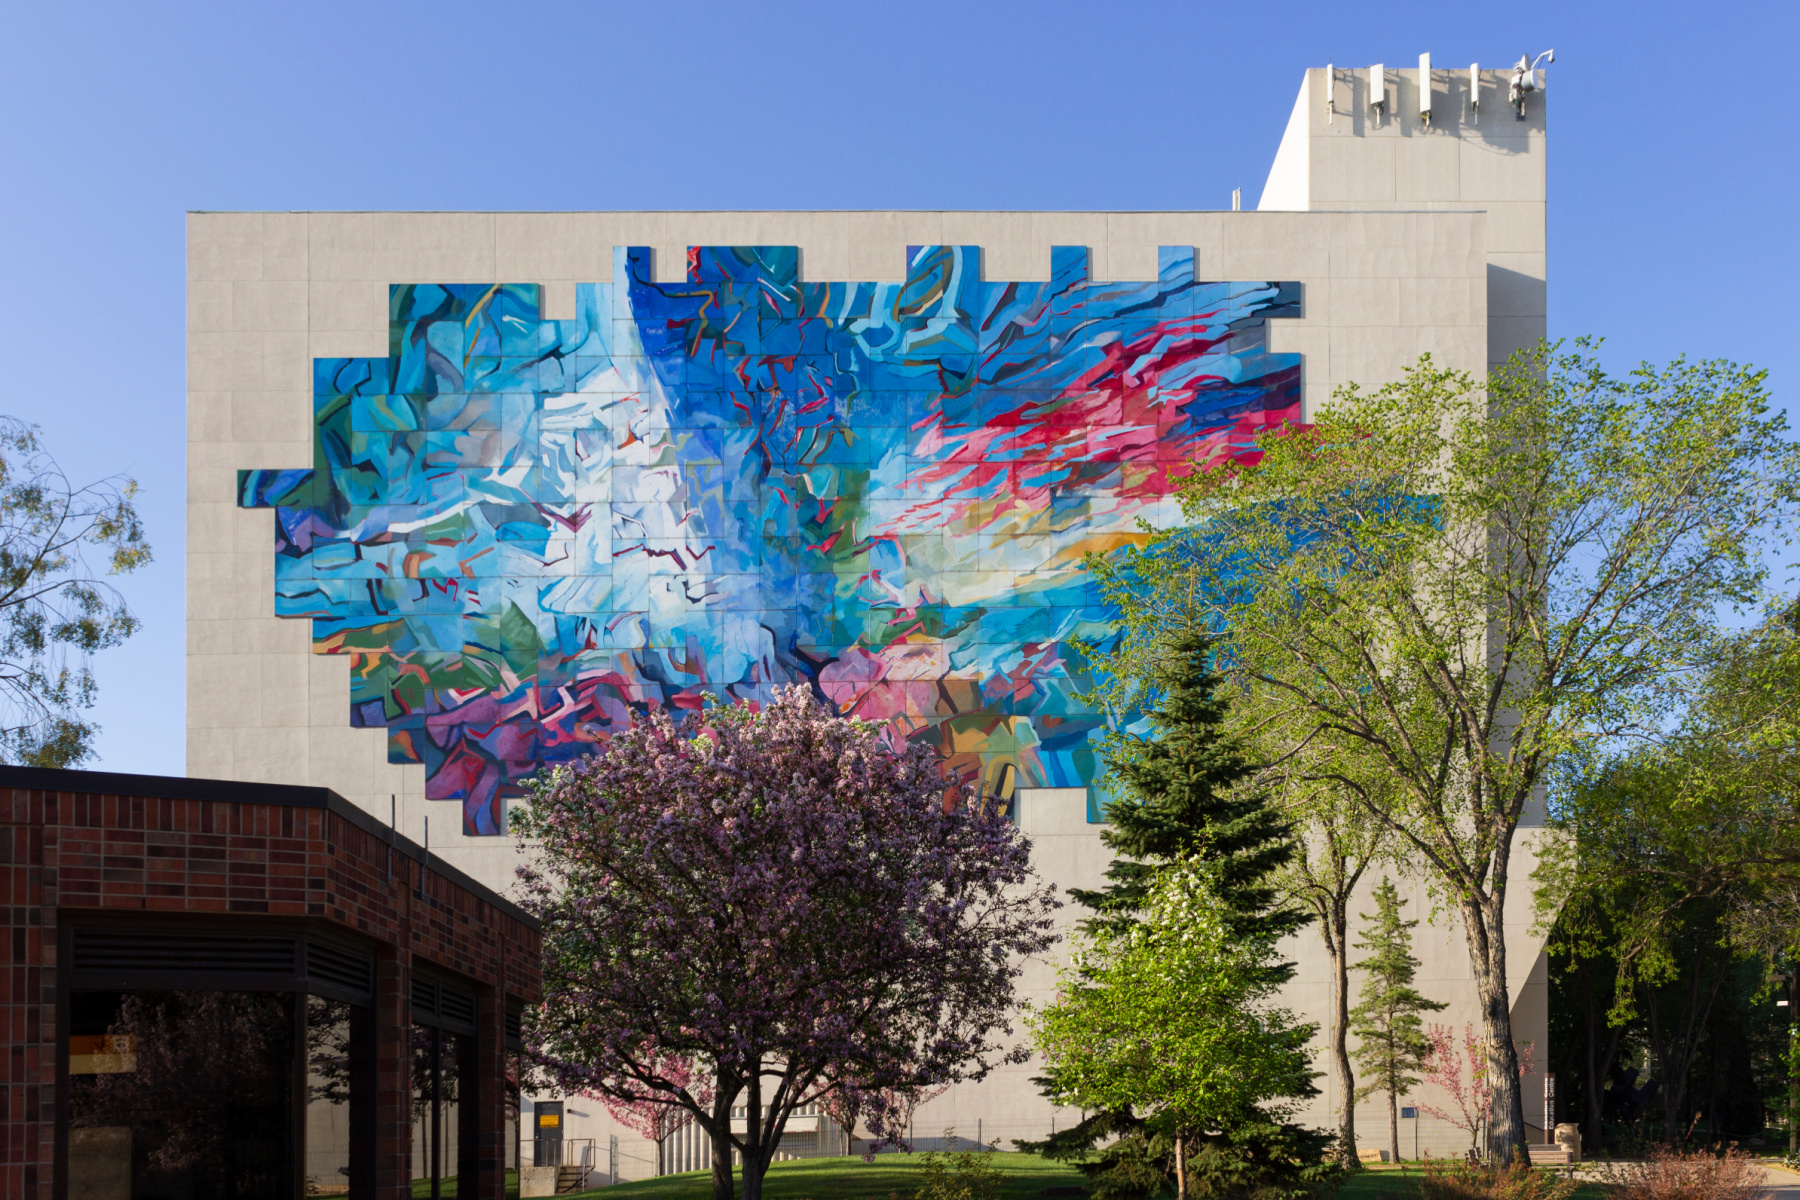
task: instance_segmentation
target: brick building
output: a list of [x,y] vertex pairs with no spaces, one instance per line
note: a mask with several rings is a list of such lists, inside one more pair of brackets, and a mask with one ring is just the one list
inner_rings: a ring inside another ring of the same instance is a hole
[[82,1200],[149,1194],[413,1196],[416,1178],[434,1195],[499,1197],[507,1191],[517,1140],[516,1052],[521,1009],[539,995],[538,924],[527,914],[325,788],[0,767],[0,864],[12,948],[5,966],[8,1060],[0,1097],[0,1195]]

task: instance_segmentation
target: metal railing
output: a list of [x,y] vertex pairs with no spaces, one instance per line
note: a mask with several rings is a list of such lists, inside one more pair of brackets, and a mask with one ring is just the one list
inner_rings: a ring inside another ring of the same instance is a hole
[[583,1167],[586,1171],[592,1171],[596,1164],[593,1138],[532,1138],[529,1152],[521,1145],[520,1164],[527,1166]]

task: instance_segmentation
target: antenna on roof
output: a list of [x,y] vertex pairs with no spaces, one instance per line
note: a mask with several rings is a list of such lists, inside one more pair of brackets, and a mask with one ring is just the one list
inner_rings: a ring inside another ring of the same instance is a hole
[[1527,94],[1543,90],[1546,82],[1544,73],[1539,68],[1539,63],[1554,63],[1554,50],[1547,50],[1532,60],[1523,54],[1514,68],[1509,90],[1509,100],[1514,107],[1517,119],[1524,119],[1524,99]]

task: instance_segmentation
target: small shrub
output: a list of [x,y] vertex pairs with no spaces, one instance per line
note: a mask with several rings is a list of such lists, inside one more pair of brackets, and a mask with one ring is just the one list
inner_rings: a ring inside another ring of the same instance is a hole
[[1566,1200],[1578,1187],[1573,1180],[1542,1170],[1535,1170],[1527,1163],[1519,1161],[1501,1169],[1475,1163],[1427,1159],[1423,1165],[1424,1174],[1420,1184],[1421,1200]]
[[1644,1161],[1606,1163],[1600,1168],[1600,1177],[1610,1188],[1612,1200],[1771,1200],[1773,1193],[1763,1184],[1757,1160],[1729,1146],[1721,1156],[1703,1150],[1686,1153],[1657,1146]]
[[[986,1153],[965,1149],[957,1153],[928,1152],[921,1157],[919,1172],[922,1180],[915,1194],[915,1200],[999,1200],[1000,1174],[991,1164]],[[953,1131],[945,1130],[946,1138],[951,1137]]]

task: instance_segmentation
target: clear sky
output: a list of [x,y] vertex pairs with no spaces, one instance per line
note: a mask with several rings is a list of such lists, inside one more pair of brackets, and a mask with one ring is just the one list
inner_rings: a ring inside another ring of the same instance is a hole
[[1451,4],[982,3],[521,3],[57,4],[16,2],[0,9],[0,323],[16,355],[2,410],[39,422],[61,463],[80,479],[127,471],[139,480],[157,563],[122,584],[145,627],[134,643],[100,657],[100,768],[167,773],[183,771],[184,212],[190,209],[1225,209],[1235,186],[1253,207],[1306,67],[1376,63],[1504,66],[1549,48],[1551,333],[1605,335],[1611,364],[1714,355],[1765,365],[1784,405],[1800,378],[1800,279],[1794,211],[1800,174],[1800,6],[1791,3]]

